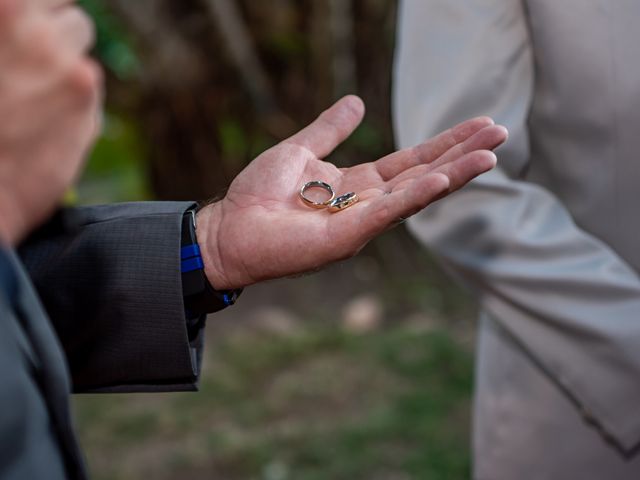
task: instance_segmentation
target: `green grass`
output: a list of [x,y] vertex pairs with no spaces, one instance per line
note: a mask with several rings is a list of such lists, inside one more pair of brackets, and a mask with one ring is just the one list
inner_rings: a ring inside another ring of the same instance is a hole
[[348,334],[336,328],[313,328],[285,337],[243,330],[210,342],[200,393],[188,394],[132,395],[79,397],[76,401],[80,432],[94,476],[98,480],[207,478],[283,480],[358,479],[469,479],[468,414],[473,359],[444,331],[425,332],[405,327],[360,336]]

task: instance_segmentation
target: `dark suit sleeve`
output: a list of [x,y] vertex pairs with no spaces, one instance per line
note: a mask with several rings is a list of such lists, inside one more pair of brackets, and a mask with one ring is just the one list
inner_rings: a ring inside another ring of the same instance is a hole
[[67,209],[58,213],[55,219],[29,239],[20,249],[20,253],[51,319],[66,353],[75,392],[179,391],[196,389],[202,348],[202,327],[188,335],[184,311],[180,270],[180,238],[182,215],[193,203],[171,202],[149,202]]

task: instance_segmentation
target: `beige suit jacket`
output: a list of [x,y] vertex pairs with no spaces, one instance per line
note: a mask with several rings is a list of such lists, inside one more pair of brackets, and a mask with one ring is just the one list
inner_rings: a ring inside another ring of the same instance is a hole
[[640,478],[640,466],[634,452],[640,441],[640,155],[640,0],[405,0],[400,7],[394,90],[394,120],[399,147],[409,146],[469,116],[489,115],[510,129],[510,142],[499,150],[499,168],[410,220],[409,229],[442,259],[447,268],[476,291],[485,314],[480,334],[474,442],[476,478],[500,478]]

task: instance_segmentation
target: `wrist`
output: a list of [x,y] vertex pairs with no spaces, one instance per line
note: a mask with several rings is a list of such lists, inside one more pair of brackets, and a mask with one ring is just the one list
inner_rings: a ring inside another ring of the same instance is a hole
[[204,315],[217,312],[233,304],[241,293],[241,290],[215,289],[206,275],[203,257],[197,233],[197,222],[194,208],[190,208],[182,216],[181,249],[180,248],[182,284],[185,312],[190,330],[190,337],[200,329],[193,330],[193,327],[198,327]]
[[199,210],[196,216],[196,228],[198,241],[204,265],[205,274],[210,284],[217,290],[229,290],[243,287],[245,285],[239,285],[233,284],[224,268],[225,264],[222,257],[220,241],[220,229],[223,217],[221,201],[216,203],[210,204]]

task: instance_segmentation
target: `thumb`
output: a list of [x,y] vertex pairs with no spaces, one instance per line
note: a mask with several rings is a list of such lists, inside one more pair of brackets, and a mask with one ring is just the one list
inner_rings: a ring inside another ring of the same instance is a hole
[[339,100],[332,106],[326,110],[311,124],[285,141],[285,143],[292,144],[308,149],[318,158],[323,158],[327,156],[341,143],[349,137],[362,121],[365,109],[364,104],[360,98],[352,94]]

